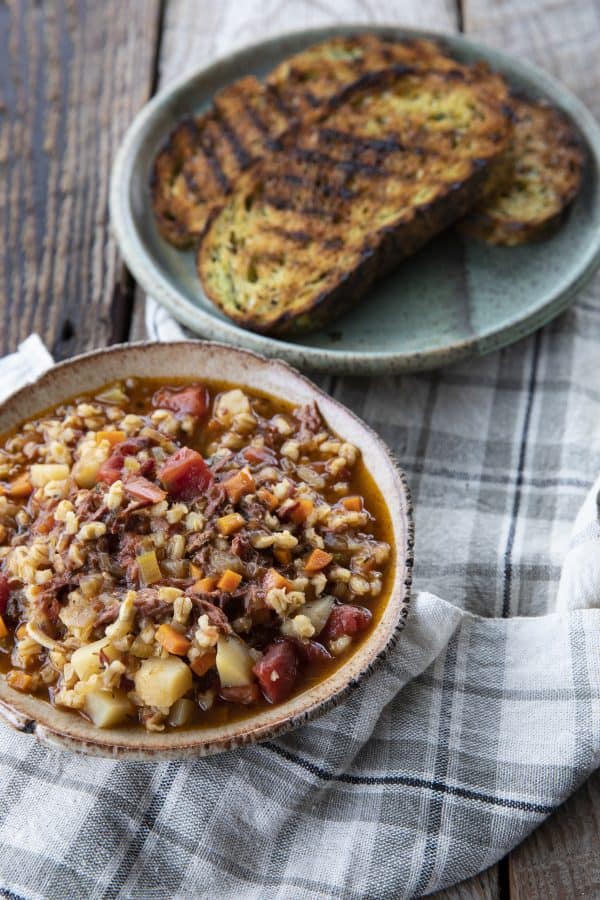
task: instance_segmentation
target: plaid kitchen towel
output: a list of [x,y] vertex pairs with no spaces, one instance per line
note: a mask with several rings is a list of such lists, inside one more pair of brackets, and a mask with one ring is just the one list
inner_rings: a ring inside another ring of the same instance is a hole
[[600,762],[600,529],[595,479],[600,458],[600,292],[584,294],[575,308],[535,336],[505,351],[433,374],[395,378],[330,380],[326,386],[374,426],[394,449],[408,473],[416,509],[416,593],[402,639],[375,674],[360,685],[341,706],[281,739],[194,762],[130,763],[81,757],[41,746],[30,737],[0,726],[2,798],[0,805],[0,883],[7,898],[264,898],[270,900],[341,898],[383,900],[421,896],[465,878],[498,860],[562,802]]

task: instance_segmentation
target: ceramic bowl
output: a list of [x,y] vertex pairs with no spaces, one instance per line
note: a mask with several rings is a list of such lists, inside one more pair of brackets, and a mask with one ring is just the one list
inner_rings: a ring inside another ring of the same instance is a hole
[[394,546],[392,590],[379,622],[352,656],[324,681],[283,703],[243,720],[202,729],[198,727],[163,733],[147,733],[135,728],[101,730],[76,714],[55,708],[44,700],[15,691],[0,677],[0,717],[15,728],[34,734],[44,742],[95,755],[136,758],[180,758],[204,755],[271,738],[300,725],[335,704],[367,674],[398,638],[407,618],[412,560],[412,520],[409,493],[404,477],[380,438],[351,412],[284,363],[266,359],[252,353],[212,343],[184,342],[168,344],[138,344],[114,347],[78,357],[55,366],[35,382],[9,397],[0,407],[0,433],[78,393],[93,390],[110,381],[131,376],[162,378],[224,379],[280,397],[298,405],[315,400],[329,427],[358,447],[387,504],[392,525]]

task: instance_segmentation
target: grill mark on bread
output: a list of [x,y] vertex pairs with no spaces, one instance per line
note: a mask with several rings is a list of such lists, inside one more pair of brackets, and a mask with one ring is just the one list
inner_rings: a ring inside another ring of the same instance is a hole
[[[224,172],[220,162],[216,153],[214,141],[209,134],[205,134],[202,144],[201,152],[208,163],[213,174],[224,193],[228,192],[230,188],[230,182]],[[216,120],[213,120],[215,125],[218,127],[220,123]]]
[[217,119],[225,138],[228,142],[242,170],[248,167],[252,161],[252,155],[248,153],[232,125],[227,120],[221,111]]

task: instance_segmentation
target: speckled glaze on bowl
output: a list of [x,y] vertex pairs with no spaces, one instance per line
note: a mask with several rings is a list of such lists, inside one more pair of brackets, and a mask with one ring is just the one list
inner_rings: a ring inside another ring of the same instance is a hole
[[191,728],[169,733],[147,733],[137,729],[99,729],[77,715],[51,706],[43,700],[15,691],[0,677],[0,718],[17,729],[35,734],[43,742],[94,755],[133,758],[183,758],[210,754],[277,736],[328,710],[367,674],[397,640],[407,618],[412,567],[413,531],[410,497],[405,478],[380,438],[356,416],[286,364],[218,344],[192,341],[173,343],[149,343],[118,346],[80,356],[55,366],[34,383],[13,394],[0,407],[0,434],[32,416],[76,394],[98,388],[106,382],[130,376],[164,378],[225,379],[299,404],[315,401],[329,426],[358,447],[387,504],[393,529],[395,555],[393,581],[388,601],[378,624],[350,658],[326,680],[286,702],[241,721],[203,729]]
[[[493,350],[526,336],[564,310],[600,263],[600,128],[588,110],[567,88],[531,64],[456,34],[438,34],[399,27],[349,24],[288,34],[248,47],[176,82],[157,95],[137,116],[124,140],[113,169],[110,202],[112,224],[125,261],[143,288],[194,333],[248,348],[308,369],[354,374],[412,371],[433,368]],[[454,57],[466,61],[483,59],[506,76],[510,84],[535,97],[545,97],[572,117],[588,150],[584,185],[562,227],[550,239],[517,248],[493,247],[465,238],[450,228],[387,277],[374,285],[361,303],[324,329],[293,340],[279,340],[244,331],[222,315],[204,295],[195,272],[193,251],[180,252],[163,241],[154,224],[148,180],[155,154],[181,116],[206,109],[214,93],[241,76],[252,74],[262,77],[284,58],[332,35],[364,31],[395,37],[427,37],[440,39]]]

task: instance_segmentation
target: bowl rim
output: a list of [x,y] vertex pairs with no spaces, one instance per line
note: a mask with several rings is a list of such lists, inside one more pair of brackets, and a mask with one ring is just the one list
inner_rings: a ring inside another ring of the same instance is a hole
[[[412,504],[406,477],[383,440],[353,412],[283,361],[269,359],[250,351],[214,341],[139,342],[90,351],[56,364],[35,380],[13,392],[0,405],[0,421],[8,415],[17,425],[37,412],[28,413],[19,420],[17,413],[20,401],[26,398],[30,406],[43,391],[49,394],[36,408],[39,413],[76,393],[51,396],[62,385],[61,375],[72,379],[79,371],[88,372],[92,380],[98,360],[119,359],[133,377],[169,377],[136,371],[136,360],[156,360],[152,365],[159,371],[156,353],[166,359],[170,353],[187,350],[209,358],[211,353],[224,354],[254,368],[257,373],[266,366],[315,400],[327,422],[327,407],[348,421],[386,468],[396,496],[382,495],[390,516],[395,548],[394,573],[389,595],[378,623],[348,660],[323,681],[279,705],[225,726],[214,726],[155,734],[129,729],[99,729],[71,711],[56,709],[45,700],[15,691],[0,677],[0,719],[17,730],[33,734],[44,743],[93,755],[134,759],[179,759],[203,756],[279,736],[323,713],[339,702],[379,664],[397,642],[408,616],[414,554],[414,526]],[[219,376],[200,371],[197,377],[218,380]],[[379,476],[369,468],[379,488]],[[106,377],[99,377],[98,386],[107,381]],[[396,510],[389,501],[400,501]],[[124,371],[113,377],[127,377]]]
[[315,347],[248,331],[228,320],[223,320],[193,303],[164,275],[138,233],[130,195],[132,176],[156,115],[198,80],[214,77],[221,67],[239,64],[279,43],[299,41],[314,42],[330,36],[369,32],[385,36],[430,39],[446,42],[451,49],[458,48],[487,60],[494,68],[533,83],[537,92],[552,98],[552,102],[571,117],[584,140],[590,164],[600,182],[600,125],[582,101],[565,85],[545,71],[526,60],[459,33],[407,27],[392,23],[348,22],[289,31],[243,46],[181,76],[161,90],[141,108],[126,132],[114,161],[109,187],[109,206],[111,226],[125,261],[142,288],[181,323],[206,339],[230,342],[269,356],[283,355],[292,364],[318,371],[343,374],[369,374],[411,372],[434,368],[493,351],[529,335],[567,308],[574,296],[589,280],[600,265],[600,233],[581,254],[576,267],[565,274],[537,307],[489,326],[481,333],[456,340],[443,346],[417,351],[344,350],[328,347]]

